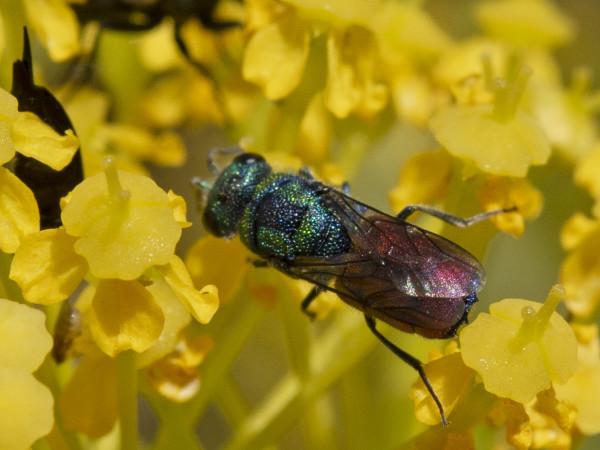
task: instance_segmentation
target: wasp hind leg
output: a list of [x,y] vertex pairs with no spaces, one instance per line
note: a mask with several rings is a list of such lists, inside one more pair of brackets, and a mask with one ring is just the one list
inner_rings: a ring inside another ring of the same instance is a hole
[[468,218],[462,218],[426,205],[409,205],[402,210],[396,217],[402,220],[405,220],[416,211],[419,211],[444,221],[459,228],[465,228],[500,214],[517,211],[516,207],[501,209],[480,213]]
[[446,418],[443,406],[432,386],[424,370],[421,361],[401,349],[390,341],[377,330],[375,320],[371,317],[365,314],[365,319],[368,327],[379,340],[397,356],[417,371],[437,406],[438,407],[442,422],[445,426],[450,424],[449,423]]
[[301,304],[301,308],[302,312],[309,316],[312,321],[316,318],[316,313],[308,310],[308,308],[312,302],[323,290],[323,289],[315,285],[308,294]]

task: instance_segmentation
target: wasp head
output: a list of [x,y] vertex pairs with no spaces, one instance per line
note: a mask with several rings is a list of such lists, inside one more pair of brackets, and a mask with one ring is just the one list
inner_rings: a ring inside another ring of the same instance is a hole
[[270,173],[271,168],[260,154],[244,153],[237,157],[233,161],[219,176],[209,192],[203,216],[204,225],[207,231],[216,236],[229,238],[236,234],[244,209],[252,200],[257,184]]

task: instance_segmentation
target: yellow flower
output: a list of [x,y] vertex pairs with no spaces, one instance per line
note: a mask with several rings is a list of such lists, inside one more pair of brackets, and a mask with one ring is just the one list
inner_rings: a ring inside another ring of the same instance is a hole
[[197,366],[201,364],[207,354],[212,350],[214,343],[211,337],[206,335],[200,335],[193,338],[186,333],[182,333],[172,352],[145,369],[146,375],[153,388],[164,396],[176,402],[184,402],[192,398],[199,390],[201,386],[201,376]]
[[565,45],[574,37],[574,25],[552,2],[544,0],[494,0],[477,3],[476,8],[476,13],[478,21],[487,33],[495,37],[521,46],[525,45],[545,47],[553,47]]
[[62,393],[58,402],[58,408],[63,419],[65,429],[76,430],[83,432],[91,439],[96,439],[108,433],[114,427],[117,417],[118,400],[117,391],[117,379],[115,359],[99,353],[93,357],[84,356]]
[[219,305],[219,300],[217,287],[212,284],[205,285],[201,290],[196,290],[191,277],[187,269],[182,260],[174,255],[166,266],[158,266],[157,269],[163,276],[165,281],[170,287],[181,302],[197,321],[201,323],[208,323],[216,311]]
[[39,438],[49,433],[53,425],[53,399],[50,391],[31,374],[39,367],[52,346],[52,339],[45,327],[45,316],[41,312],[9,300],[0,299],[0,403],[0,449],[28,449]]
[[18,178],[5,168],[0,167],[0,229],[3,231],[0,234],[0,250],[6,253],[14,253],[17,249],[25,237],[40,230],[40,216],[38,206],[32,191]]
[[577,413],[576,409],[567,402],[557,400],[552,388],[539,393],[535,398],[526,404],[522,404],[509,399],[502,399],[487,417],[496,426],[506,423],[506,439],[507,443],[519,449],[538,448],[570,448],[572,441],[572,430]]
[[15,150],[26,156],[34,158],[58,171],[66,167],[79,147],[79,141],[72,130],[66,130],[64,135],[60,134],[34,114],[30,112],[19,112],[17,99],[6,91],[0,88],[0,165],[7,162],[14,156]]
[[497,228],[518,237],[523,234],[525,227],[525,219],[531,219],[537,217],[541,210],[542,206],[542,194],[535,188],[531,184],[527,179],[523,178],[494,177],[490,176],[484,186],[479,189],[477,193],[478,201],[486,211],[491,211],[508,208],[516,207],[517,211],[501,214],[490,218],[490,221],[495,224]]
[[490,314],[481,313],[472,324],[464,328],[460,334],[461,352],[465,364],[478,372],[483,380],[486,390],[500,397],[505,397],[521,403],[527,402],[534,398],[538,393],[551,387],[553,383],[564,384],[575,372],[577,363],[576,344],[573,332],[564,319],[554,312],[564,293],[561,286],[557,284],[552,290],[543,306],[532,301],[517,299],[508,299],[490,305]]
[[156,164],[166,166],[179,166],[184,163],[186,155],[184,146],[180,138],[176,133],[168,131],[155,135],[142,128],[129,125],[106,124],[99,128],[96,138],[102,140],[106,148],[115,148],[124,155],[137,160],[149,161]]
[[19,115],[17,99],[5,90],[0,88],[0,164],[3,164],[11,160],[14,155],[15,150],[11,137],[13,124]]
[[[431,361],[425,366],[426,373],[432,386],[443,406],[447,417],[452,422],[451,415],[458,403],[464,399],[473,383],[476,373],[464,364],[460,353],[454,344],[454,349],[449,345],[447,354]],[[440,411],[420,377],[415,383],[408,397],[413,401],[416,417],[422,422],[429,425],[436,425],[441,423]]]
[[79,39],[79,25],[74,11],[70,8],[65,0],[25,0],[24,4],[29,24],[34,29],[44,45],[47,49],[52,59],[58,62],[62,62],[71,58],[80,52]]
[[75,252],[83,256],[89,265],[91,273],[100,278],[116,278],[126,280],[136,279],[152,266],[167,264],[174,252],[175,246],[181,234],[181,227],[175,219],[173,211],[169,206],[169,197],[149,178],[118,171],[114,168],[114,162],[110,159],[106,164],[105,173],[88,178],[76,187],[69,196],[62,212],[62,220],[67,233],[78,238],[74,244]]
[[524,177],[531,165],[546,164],[551,151],[547,137],[537,123],[526,113],[517,109],[517,103],[524,89],[529,74],[523,70],[515,80],[499,83],[496,92],[494,104],[455,106],[438,112],[431,119],[429,125],[437,140],[453,155],[473,164],[482,171],[490,174],[519,177]]
[[287,13],[283,14],[274,22],[266,25],[256,31],[246,48],[243,65],[243,72],[244,78],[262,87],[268,99],[277,100],[287,96],[300,82],[308,56],[310,45],[310,26],[308,22],[300,18],[293,9],[289,9]]
[[597,325],[574,325],[573,328],[578,341],[578,367],[573,377],[569,379],[565,385],[554,387],[558,399],[568,401],[577,408],[577,416],[575,420],[577,427],[583,434],[590,435],[600,433],[600,423],[598,419],[600,415],[600,344]]
[[[34,303],[49,304],[61,301],[71,295],[89,271],[92,275],[91,280],[95,287],[88,323],[94,341],[106,354],[113,356],[130,348],[140,353],[147,350],[163,335],[165,317],[159,297],[166,295],[178,299],[194,318],[202,323],[208,323],[220,304],[215,285],[206,285],[197,291],[183,262],[173,254],[182,227],[189,225],[185,217],[185,203],[182,198],[172,193],[167,194],[148,178],[117,171],[109,160],[103,174],[99,174],[80,183],[64,201],[63,216],[64,227],[46,230],[27,236],[17,251],[11,266],[10,277],[18,283],[26,299]],[[148,288],[154,281],[167,289]]]
[[450,91],[459,105],[485,104],[493,101],[493,94],[486,85],[485,74],[485,67],[482,63],[482,56],[489,60],[489,64],[495,68],[498,73],[505,73],[509,51],[504,43],[480,37],[475,37],[451,46],[442,54],[433,69],[432,73],[437,83]]
[[560,271],[560,279],[564,286],[566,294],[565,303],[570,312],[578,317],[584,318],[593,317],[600,302],[600,262],[597,257],[600,247],[600,223],[596,220],[591,220],[580,214],[575,214],[565,225],[562,232],[563,247],[570,252],[563,262]]
[[[245,79],[259,85],[269,100],[279,100],[290,95],[303,82],[310,98],[320,90],[323,83],[318,72],[311,71],[307,73],[305,69],[309,57],[326,58],[322,63],[327,65],[326,79],[323,92],[325,105],[335,117],[344,118],[353,113],[368,117],[381,110],[387,102],[387,87],[378,80],[378,66],[380,59],[377,39],[372,31],[361,25],[366,20],[361,10],[374,11],[378,7],[369,2],[356,2],[351,5],[346,4],[340,10],[344,11],[343,20],[333,13],[334,5],[292,5],[293,1],[280,5],[256,2],[249,5],[262,11],[261,26],[256,29],[246,48],[242,69]],[[326,48],[315,44],[315,48],[310,48],[325,32]],[[278,12],[270,13],[264,10],[274,9]],[[262,22],[267,17],[268,23]]]
[[332,29],[329,33],[327,44],[327,79],[324,94],[324,101],[328,108],[336,117],[341,118],[347,117],[350,113],[356,111],[367,117],[371,116],[382,109],[387,102],[387,87],[375,78],[376,68],[378,59],[376,42],[370,31],[362,27],[355,26],[342,29]]
[[106,354],[112,357],[123,351],[131,349],[137,352],[145,351],[153,345],[161,334],[164,323],[164,314],[152,296],[139,281],[128,281],[116,280],[100,280],[91,304],[90,330],[95,342]]
[[188,251],[185,262],[195,286],[204,286],[211,283],[218,287],[220,300],[225,304],[229,302],[239,287],[248,269],[251,265],[248,261],[250,254],[239,239],[235,238],[229,241],[207,235],[196,242]]
[[58,171],[62,170],[68,165],[79,148],[79,139],[74,135],[72,130],[66,130],[65,135],[60,135],[50,126],[43,122],[34,114],[30,112],[21,112],[14,121],[12,129],[11,138],[16,150],[25,156],[32,157]]
[[15,254],[11,267],[10,278],[18,283],[23,291],[23,295],[29,302],[48,305],[65,300],[79,285],[88,270],[88,267],[83,257],[75,253],[73,246],[77,238],[67,234],[63,228],[43,230],[30,235],[24,239]]
[[533,401],[525,405],[525,410],[529,418],[532,430],[532,448],[570,448],[572,444],[572,429],[578,414],[577,409],[574,405],[567,401],[558,401],[556,397],[553,388],[545,391],[540,392]]
[[221,94],[215,91],[214,84],[210,79],[198,75],[197,71],[191,68],[185,68],[175,72],[170,72],[155,81],[149,89],[145,91],[138,107],[138,114],[140,122],[154,128],[160,128],[173,127],[181,124],[192,125],[207,123],[223,124],[227,115],[224,111],[230,112],[224,97],[231,93],[227,90]]
[[[559,77],[541,81],[537,75],[541,71],[536,67],[536,81],[531,83],[530,93],[528,101],[528,108],[544,130],[554,148],[569,161],[578,162],[590,152],[597,139],[597,133],[594,112],[597,107],[597,94],[588,92],[591,76],[585,68],[578,69],[573,73],[571,85],[566,88],[562,86]],[[585,167],[581,161],[580,166]]]
[[399,175],[398,183],[388,194],[393,210],[398,212],[408,205],[419,204],[430,204],[438,202],[444,199],[448,190],[453,167],[453,159],[445,150],[436,150],[421,152],[410,158],[404,165]]
[[[0,89],[0,164],[4,164],[13,158],[16,151],[26,156],[34,158],[56,170],[62,170],[71,160],[79,146],[79,140],[73,134],[72,130],[67,130],[66,135],[61,135],[34,114],[29,112],[19,112],[17,99],[5,90]],[[25,237],[40,230],[40,213],[33,193],[24,183],[6,169],[0,167],[0,227],[3,231],[0,240],[0,250],[9,253],[14,253]]]
[[[91,438],[97,438],[106,434],[112,429],[117,418],[117,383],[115,360],[99,349],[91,336],[95,333],[100,333],[99,340],[102,347],[112,342],[129,347],[140,344],[149,333],[144,330],[136,331],[132,334],[122,327],[131,327],[145,320],[149,328],[153,329],[158,321],[165,320],[159,336],[148,349],[138,354],[137,367],[149,369],[169,357],[181,343],[182,330],[191,322],[191,316],[172,290],[158,272],[153,272],[151,283],[142,287],[151,295],[152,301],[140,290],[139,282],[125,282],[118,280],[108,280],[108,287],[114,289],[113,293],[117,298],[127,294],[135,296],[151,305],[150,310],[142,311],[133,311],[125,304],[114,305],[112,300],[108,298],[108,303],[120,309],[107,316],[108,323],[98,323],[97,309],[106,309],[105,304],[93,305],[111,293],[103,287],[104,293],[91,286],[87,287],[78,298],[75,304],[82,316],[82,331],[74,342],[75,352],[81,355],[81,361],[71,379],[65,388],[59,402],[59,407],[65,419],[65,427],[81,431]],[[116,334],[109,335],[110,329],[118,326],[122,326],[120,340]],[[123,320],[123,312],[128,310],[131,321]],[[129,299],[120,298],[122,302],[127,303]],[[135,319],[141,313],[142,318]]]

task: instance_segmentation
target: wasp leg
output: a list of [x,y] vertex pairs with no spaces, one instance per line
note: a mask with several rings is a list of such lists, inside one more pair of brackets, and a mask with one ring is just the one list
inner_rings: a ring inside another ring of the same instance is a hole
[[446,212],[438,210],[432,207],[425,205],[411,205],[404,208],[396,217],[402,220],[406,220],[410,215],[416,211],[419,211],[437,218],[453,225],[459,228],[464,228],[485,220],[496,215],[509,212],[513,212],[517,210],[516,207],[501,209],[480,213],[468,218],[461,218]]
[[316,314],[313,312],[307,310],[312,301],[324,290],[318,286],[314,286],[308,294],[306,298],[301,302],[301,308],[302,312],[309,316],[312,321],[316,318]]
[[306,166],[299,168],[298,175],[301,177],[307,180],[313,180],[314,178],[308,167],[304,167]]
[[369,328],[381,342],[397,356],[417,371],[437,406],[439,410],[442,422],[445,426],[449,424],[446,418],[443,407],[428,378],[423,368],[422,362],[399,348],[380,333],[376,328],[375,320],[372,317],[365,315],[366,322]]
[[270,266],[270,264],[266,261],[258,259],[249,259],[249,260],[255,268],[265,268]]

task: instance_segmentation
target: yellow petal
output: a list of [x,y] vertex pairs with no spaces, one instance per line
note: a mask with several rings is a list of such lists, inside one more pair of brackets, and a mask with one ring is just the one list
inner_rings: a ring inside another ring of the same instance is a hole
[[[381,8],[377,9],[375,15],[369,20],[367,25],[379,35],[382,46],[382,55],[387,60],[391,60],[391,64],[396,64],[395,60],[403,60],[408,55],[411,59],[415,59],[419,62],[423,61],[427,62],[432,61],[445,49],[451,46],[451,39],[441,27],[436,24],[432,17],[422,4],[417,2],[395,2],[385,1]],[[368,4],[373,2],[363,2]]]
[[341,30],[331,30],[329,36],[327,44],[327,60],[328,64],[327,81],[325,92],[325,102],[330,111],[338,118],[343,118],[355,111],[365,116],[370,116],[384,107],[387,101],[387,87],[374,79],[374,72],[378,57],[376,43],[373,35],[365,29],[356,26]]
[[191,315],[167,283],[159,277],[152,276],[152,284],[146,287],[146,290],[151,293],[156,302],[160,307],[165,317],[165,322],[160,336],[152,347],[140,354],[137,359],[137,363],[139,367],[144,367],[154,362],[172,352],[179,338],[180,331],[191,322]]
[[589,218],[580,212],[577,212],[567,220],[563,226],[561,232],[561,244],[564,250],[569,251],[576,249],[592,232],[598,230],[600,224],[596,221]]
[[294,153],[302,158],[305,163],[308,164],[325,160],[330,149],[332,132],[331,116],[325,107],[322,94],[317,94],[312,99],[301,122],[298,136],[296,141]]
[[[393,211],[399,211],[407,206],[421,203],[430,204],[443,200],[448,190],[453,166],[453,158],[444,150],[432,150],[418,153],[410,158],[403,167],[398,178],[398,184],[388,193]],[[431,173],[436,173],[435,177],[430,176]]]
[[185,64],[185,58],[179,49],[174,38],[176,32],[173,20],[163,20],[160,24],[143,35],[139,42],[139,54],[142,62],[149,70],[157,72],[164,72],[178,68]]
[[213,340],[209,336],[201,335],[192,338],[183,333],[172,353],[149,367],[146,372],[148,380],[154,389],[162,395],[176,402],[183,402],[188,400],[196,394],[201,386],[200,373],[196,366],[200,364],[211,350],[214,344]]
[[73,376],[63,391],[59,401],[59,407],[66,429],[81,431],[89,437],[95,439],[107,434],[114,426],[117,418],[117,385],[115,360],[106,356],[95,358],[85,356],[77,367]]
[[131,156],[132,157],[149,161],[161,165],[177,166],[184,163],[186,155],[184,145],[178,135],[172,132],[164,132],[155,136],[143,128],[127,125],[105,124],[99,131],[99,135],[106,140],[106,145],[115,146],[118,150]]
[[54,401],[52,395],[47,387],[43,385],[29,373],[23,370],[0,367],[0,396],[2,406],[0,410],[0,449],[29,449],[36,440],[50,432],[54,421],[53,412]]
[[541,211],[543,199],[542,195],[526,178],[518,178],[496,177],[490,176],[485,185],[478,189],[477,194],[478,201],[486,211],[492,211],[507,208],[517,207],[516,211],[502,214],[492,217],[490,220],[496,227],[505,232],[518,237],[523,234],[525,226],[525,218],[529,219],[537,217]]
[[187,206],[184,198],[176,194],[170,189],[167,193],[169,200],[169,207],[173,210],[174,214],[176,220],[183,229],[189,227],[193,224],[187,221],[186,217],[187,211]]
[[26,236],[39,231],[40,225],[40,219],[38,206],[32,191],[17,177],[5,168],[0,168],[0,249],[7,253],[14,253],[19,246],[22,239]]
[[[175,219],[173,210],[169,206],[169,199],[166,193],[149,178],[125,172],[116,171],[113,166],[114,173],[106,169],[111,174],[98,174],[83,181],[71,193],[69,202],[63,207],[62,220],[68,233],[80,237],[75,244],[75,251],[86,259],[92,273],[100,278],[136,279],[154,264],[166,264],[174,253],[175,246],[181,235],[181,227]],[[111,181],[107,184],[107,175]]]
[[76,238],[68,235],[63,228],[42,230],[25,238],[15,254],[11,267],[10,278],[17,282],[22,290],[24,296],[29,302],[48,305],[64,300],[77,288],[87,271],[87,265],[84,259],[73,251]]
[[90,319],[90,330],[97,345],[108,355],[112,357],[123,351],[131,349],[137,352],[144,351],[154,344],[161,334],[165,319],[162,311],[148,291],[138,281],[106,280],[100,280],[92,304]]
[[600,229],[597,225],[592,230],[588,230],[576,249],[570,252],[563,262],[560,272],[560,279],[565,288],[566,294],[565,303],[569,311],[577,317],[586,318],[594,316],[600,303],[600,261],[597,256],[600,251]]
[[[188,251],[185,261],[195,285],[200,286],[211,284],[218,286],[220,301],[225,304],[231,299],[239,287],[246,272],[250,265],[247,260],[250,254],[238,238],[230,241],[207,235],[196,242]],[[231,267],[237,268],[232,272]]]
[[204,286],[200,291],[195,289],[190,275],[182,260],[174,255],[169,264],[157,268],[163,275],[165,280],[169,285],[186,308],[194,317],[199,323],[208,323],[218,308],[219,304],[218,289],[213,285]]
[[600,390],[600,342],[598,338],[598,325],[587,325],[571,324],[577,337],[578,343],[578,367],[574,375],[563,385],[555,385],[556,398],[564,401],[576,408],[577,414],[575,419],[578,430],[587,435],[592,435],[600,433],[600,423],[597,419],[600,415],[600,401],[598,397]]
[[12,159],[15,150],[10,136],[12,124],[16,119],[18,115],[18,104],[17,99],[8,92],[0,88],[0,164],[4,164]]
[[17,151],[26,156],[34,158],[55,170],[59,171],[68,165],[79,147],[79,139],[73,134],[72,130],[67,130],[65,135],[60,135],[51,127],[42,121],[34,114],[30,112],[21,112],[14,122],[11,137]]
[[537,123],[530,116],[519,110],[512,119],[504,123],[498,122],[491,117],[493,105],[475,105],[449,108],[438,112],[431,119],[429,125],[436,138],[444,147],[451,154],[474,164],[481,170],[489,174],[520,177],[524,177],[531,165],[545,164],[550,156],[551,150],[547,137]]
[[575,28],[571,20],[567,17],[550,1],[496,0],[476,3],[476,12],[477,18],[484,30],[490,35],[516,44],[520,46],[527,45],[545,47],[564,45],[573,39]]
[[0,367],[5,368],[18,369],[32,372],[38,368],[52,347],[52,339],[45,326],[46,317],[42,312],[18,303],[0,298]]
[[277,22],[271,23],[258,30],[251,39],[246,48],[243,63],[243,74],[245,79],[262,87],[267,98],[271,100],[277,100],[287,96],[300,82],[308,55],[310,44],[310,34],[308,24],[291,11],[282,16]]
[[79,24],[74,12],[67,4],[64,0],[25,0],[24,3],[27,16],[28,22],[43,42],[53,60],[59,62],[69,59],[76,55],[80,52],[79,39]]
[[[445,413],[449,417],[459,401],[463,399],[476,373],[464,364],[459,352],[455,352],[430,362],[424,367],[433,388],[444,407]],[[414,404],[415,414],[420,421],[429,425],[436,425],[441,423],[440,412],[431,395],[420,377],[415,383],[409,395]]]

